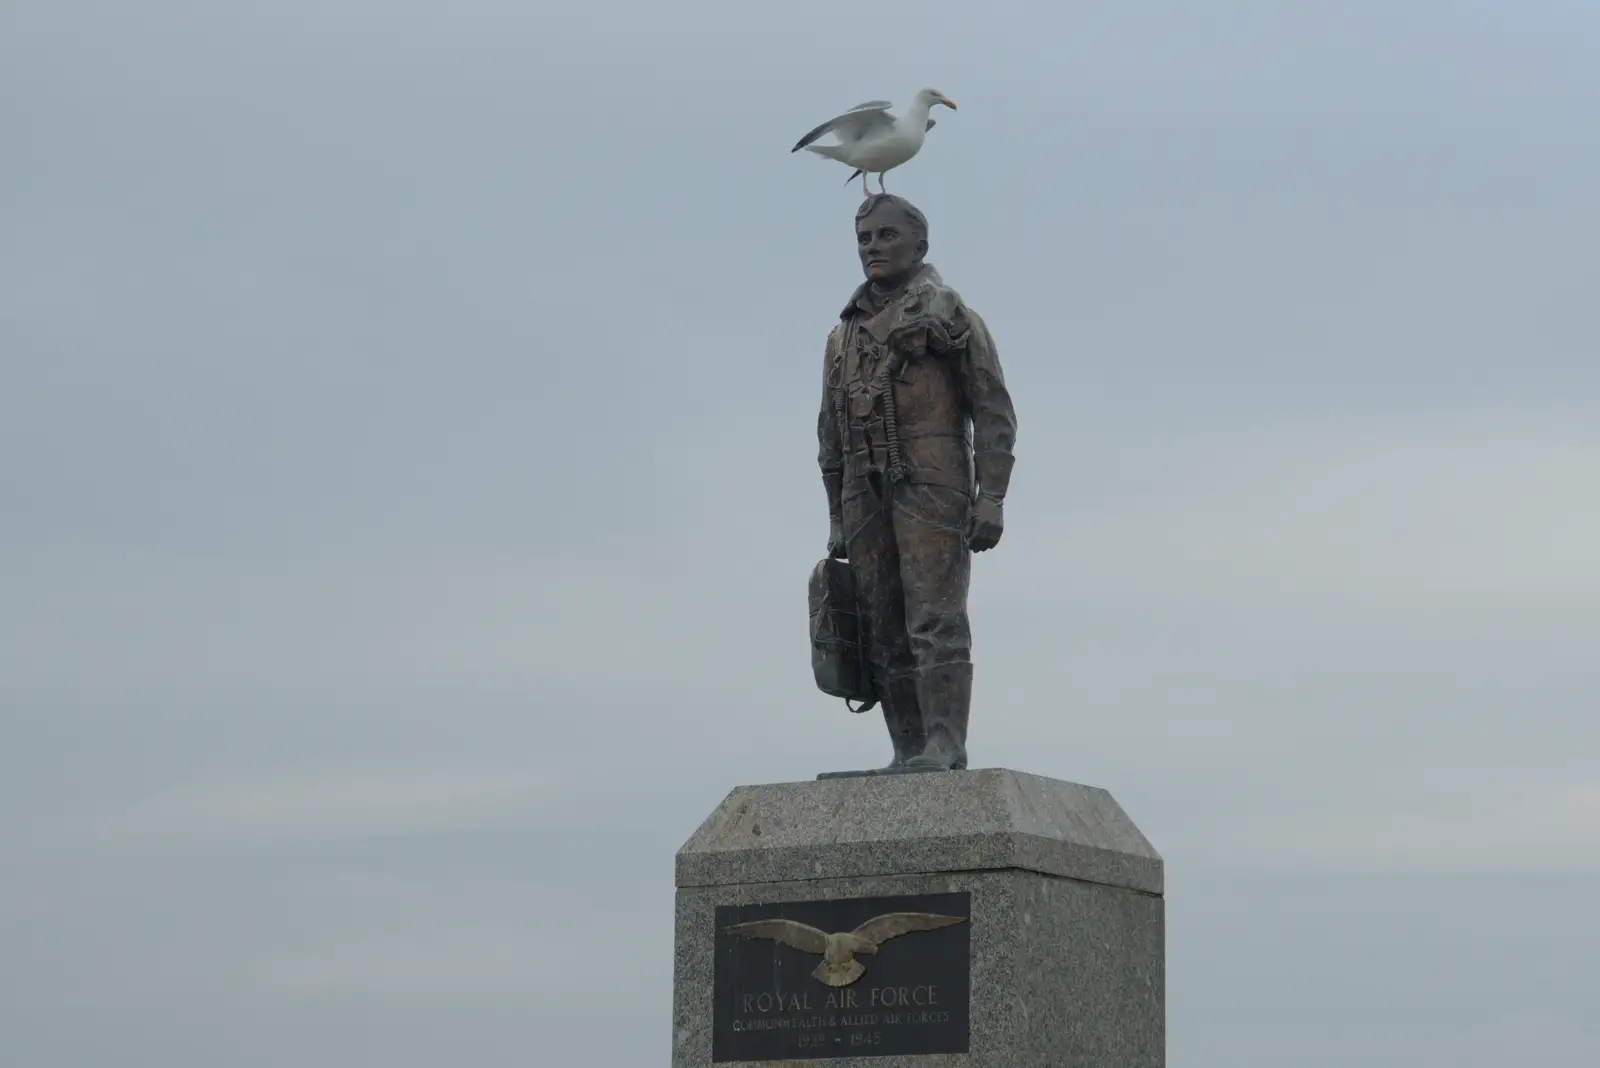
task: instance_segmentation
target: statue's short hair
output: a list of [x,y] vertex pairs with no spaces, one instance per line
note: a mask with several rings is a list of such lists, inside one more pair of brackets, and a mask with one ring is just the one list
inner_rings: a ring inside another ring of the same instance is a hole
[[891,194],[882,193],[871,195],[863,201],[856,213],[855,218],[858,223],[879,208],[890,208],[899,212],[916,232],[919,239],[926,241],[928,234],[928,225],[926,217],[914,204],[904,198]]

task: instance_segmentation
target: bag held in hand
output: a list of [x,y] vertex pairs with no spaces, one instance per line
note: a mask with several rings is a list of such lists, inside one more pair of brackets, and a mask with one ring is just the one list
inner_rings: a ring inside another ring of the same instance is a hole
[[817,687],[824,693],[850,701],[864,702],[850,711],[865,712],[876,704],[877,698],[872,683],[857,606],[853,576],[847,561],[827,558],[819,562],[811,573],[809,585],[809,606],[813,672]]

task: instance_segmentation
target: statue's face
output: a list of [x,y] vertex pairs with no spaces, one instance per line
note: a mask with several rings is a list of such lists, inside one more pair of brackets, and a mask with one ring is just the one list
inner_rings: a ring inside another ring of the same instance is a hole
[[866,278],[880,285],[891,285],[907,278],[919,267],[927,251],[927,242],[919,238],[916,231],[901,212],[889,209],[873,211],[856,222],[858,251]]

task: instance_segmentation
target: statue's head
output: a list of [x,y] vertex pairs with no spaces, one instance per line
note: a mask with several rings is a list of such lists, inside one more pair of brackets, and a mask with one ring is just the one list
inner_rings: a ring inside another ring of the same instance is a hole
[[866,199],[856,213],[855,225],[858,250],[865,276],[879,286],[891,288],[907,280],[921,267],[928,250],[926,216],[910,202],[896,195],[880,194]]

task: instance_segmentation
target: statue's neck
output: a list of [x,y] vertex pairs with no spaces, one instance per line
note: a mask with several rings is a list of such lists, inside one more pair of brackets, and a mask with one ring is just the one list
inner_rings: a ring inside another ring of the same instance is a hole
[[901,294],[920,270],[922,265],[902,277],[882,285],[876,282],[868,282],[867,295],[877,308],[881,308]]

